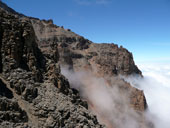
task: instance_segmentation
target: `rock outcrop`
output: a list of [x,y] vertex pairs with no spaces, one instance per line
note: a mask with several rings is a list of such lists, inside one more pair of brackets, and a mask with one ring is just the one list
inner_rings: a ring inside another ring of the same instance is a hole
[[[126,49],[115,44],[108,44],[104,43],[100,44],[94,43],[66,29],[53,25],[51,20],[49,21],[39,20],[35,19],[31,19],[36,35],[38,39],[38,45],[40,49],[42,49],[43,54],[48,54],[52,53],[53,49],[57,46],[59,53],[60,57],[59,62],[60,62],[60,66],[65,67],[67,67],[69,71],[70,70],[77,72],[78,71],[83,71],[83,70],[91,72],[96,76],[98,77],[102,77],[106,79],[110,85],[114,83],[116,81],[109,78],[114,77],[116,77],[120,75],[130,75],[135,74],[142,75],[141,71],[138,69],[133,60],[133,58],[132,53],[128,52]],[[126,88],[126,92],[131,92],[132,105],[136,109],[143,111],[145,110],[147,105],[146,104],[145,98],[143,92],[130,86],[131,85],[125,82],[126,81],[120,82],[117,80],[117,84],[121,86],[121,88]],[[138,97],[142,98],[140,99],[134,99]],[[138,106],[137,108],[134,106]]]
[[[105,126],[99,124],[96,116],[92,114],[88,108],[88,100],[87,102],[83,100],[76,89],[70,87],[70,84],[66,77],[61,74],[61,67],[68,68],[66,69],[73,72],[86,71],[92,73],[95,77],[102,78],[107,82],[109,86],[116,86],[124,96],[128,97],[131,108],[141,114],[141,120],[143,120],[143,113],[147,107],[146,100],[143,91],[136,89],[119,77],[121,75],[125,76],[135,74],[142,76],[141,72],[134,63],[132,53],[121,46],[119,47],[115,44],[108,44],[104,43],[100,44],[94,43],[75,33],[68,29],[54,25],[52,20],[41,20],[19,14],[0,1],[0,89],[0,127],[5,127],[10,128],[14,127],[43,128],[52,128],[56,127],[67,128],[84,128],[88,127],[93,128],[101,128]],[[140,128],[150,127],[144,124]]]
[[20,16],[12,13],[7,10],[0,8],[0,114],[0,127],[10,128],[14,128],[18,127],[23,128],[36,128],[71,127],[105,127],[98,123],[97,118],[88,110],[88,106],[86,101],[82,101],[77,90],[71,88],[68,81],[60,72],[60,67],[58,63],[59,58],[59,54],[56,46],[49,54],[43,54],[41,50],[38,46],[36,42],[36,38],[32,24],[29,18]]
[[119,48],[117,44],[112,44],[102,43],[100,44],[91,42],[83,37],[76,34],[70,30],[57,26],[53,24],[52,20],[48,20],[48,21],[36,19],[31,18],[34,30],[38,40],[38,45],[42,52],[51,56],[53,56],[49,54],[54,53],[54,49],[58,49],[60,58],[59,60],[60,66],[65,68],[69,71],[74,72],[79,72],[81,71],[90,72],[96,77],[105,79],[109,86],[116,86],[124,97],[128,97],[127,100],[129,100],[129,106],[139,113],[143,121],[144,118],[142,113],[147,109],[147,105],[145,97],[143,91],[136,89],[119,77],[121,75],[126,76],[136,74],[142,76],[141,72],[134,63],[132,54],[127,50],[121,46]]
[[[128,75],[136,73],[137,74],[141,75],[141,72],[134,63],[132,53],[129,52],[124,48],[122,46],[118,47],[118,45],[114,44],[108,44],[104,43],[100,44],[94,43],[78,35],[73,32],[53,24],[52,20],[44,21],[46,20],[31,19],[35,32],[39,42],[38,43],[40,49],[46,49],[45,53],[51,49],[52,49],[54,44],[58,46],[59,51],[60,55],[60,59],[61,65],[68,65],[76,71],[87,67],[91,70],[97,70],[97,74],[101,74],[102,72],[102,76],[106,75],[106,74],[111,76],[120,74],[123,75]],[[93,67],[95,67],[98,69],[93,69]]]

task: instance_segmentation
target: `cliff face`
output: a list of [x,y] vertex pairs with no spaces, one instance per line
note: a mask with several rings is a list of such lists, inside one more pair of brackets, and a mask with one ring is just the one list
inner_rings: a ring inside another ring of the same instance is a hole
[[[134,63],[132,54],[127,50],[121,46],[122,47],[118,47],[118,45],[114,44],[107,44],[105,43],[101,44],[97,44],[90,41],[74,33],[69,29],[65,29],[61,27],[54,25],[52,20],[45,21],[45,20],[40,21],[40,20],[35,19],[31,19],[37,37],[39,41],[38,46],[42,49],[47,49],[51,48],[51,45],[56,44],[58,45],[59,52],[61,57],[60,56],[60,61],[62,65],[66,65],[76,71],[77,70],[88,67],[92,71],[96,70],[97,75],[98,74],[102,74],[102,76],[107,75],[111,76],[120,74],[123,75],[128,75],[136,73],[137,74],[141,75],[141,72]],[[98,68],[96,69],[92,68],[94,67]]]
[[[59,61],[61,67],[68,68],[68,70],[70,70],[74,72],[83,71],[87,71],[92,72],[95,76],[105,78],[107,82],[108,82],[110,86],[116,81],[113,79],[120,75],[129,75],[136,74],[141,75],[141,72],[134,63],[132,54],[127,50],[121,46],[122,47],[118,47],[118,45],[114,44],[108,44],[104,43],[100,44],[94,43],[74,33],[69,30],[62,27],[55,26],[52,21],[53,20],[45,21],[46,20],[31,19],[36,35],[38,39],[38,45],[40,49],[42,49],[43,53],[49,55],[56,45],[58,49],[60,57]],[[136,109],[143,111],[146,109],[146,103],[143,92],[132,87],[127,83],[124,81],[120,79],[123,82],[118,82],[119,80],[117,80],[116,84],[122,88],[128,88],[127,92],[131,92],[130,97],[134,97],[131,103],[135,110]],[[134,99],[140,95],[141,99]]]
[[[88,102],[90,108],[94,111],[98,109],[88,97],[84,102],[76,89],[73,89],[75,83],[66,79],[60,72],[63,68],[70,72],[76,73],[85,71],[91,74],[92,77],[99,78],[103,78],[107,86],[115,86],[120,92],[123,97],[127,97],[128,106],[139,114],[141,124],[140,128],[149,127],[144,119],[143,114],[147,107],[146,100],[143,91],[136,89],[119,77],[121,75],[125,76],[135,74],[142,75],[141,72],[134,63],[132,54],[127,50],[121,46],[120,48],[115,44],[100,44],[94,43],[76,34],[69,29],[65,29],[56,25],[54,25],[52,20],[41,20],[24,16],[16,12],[0,2],[0,80],[0,127],[28,127],[32,128],[45,127],[43,128],[64,127],[69,128],[80,127],[84,128],[89,127],[105,127],[98,123],[97,118],[88,109]],[[103,122],[109,127],[111,122],[107,123],[108,118],[104,116]],[[121,106],[122,99],[119,99],[118,108],[115,110],[123,109]],[[111,123],[111,127],[116,127],[116,124]],[[103,116],[97,113],[98,117],[103,118]],[[87,85],[82,81],[81,79],[81,84]],[[69,78],[73,74],[66,76]]]
[[43,55],[42,51],[38,47],[36,42],[36,38],[31,22],[28,18],[24,17],[20,18],[18,15],[14,15],[6,11],[2,8],[0,8],[0,56],[0,72],[1,70],[0,79],[0,127],[12,128],[17,127],[24,127],[37,128],[42,127],[46,128],[55,127],[98,127],[103,127],[98,122],[95,116],[93,115],[87,110],[88,106],[86,102],[81,100],[78,93],[75,89],[71,89],[67,80],[60,72],[60,68],[58,62],[59,58],[57,48],[56,46],[48,57],[48,55]]
[[[126,102],[131,108],[139,113],[139,118],[140,118],[138,122],[143,122],[140,120],[145,120],[142,113],[147,109],[147,105],[145,97],[143,91],[136,89],[119,77],[120,75],[126,76],[136,74],[140,76],[143,74],[141,72],[134,63],[132,54],[127,50],[121,46],[120,48],[115,44],[108,44],[104,43],[100,44],[94,43],[76,34],[69,29],[65,29],[61,27],[54,25],[52,20],[48,20],[48,21],[36,19],[31,19],[38,41],[38,45],[42,52],[46,55],[46,54],[50,55],[55,48],[54,46],[58,48],[60,58],[59,61],[61,67],[68,72],[73,72],[68,75],[68,73],[64,74],[70,81],[72,87],[76,87],[73,85],[77,83],[71,81],[72,77],[71,74],[82,72],[86,72],[90,73],[91,77],[104,78],[105,84],[112,87],[115,86],[121,93],[117,95],[123,95],[120,97],[128,97],[126,98],[122,98],[116,99],[116,102]],[[107,117],[102,120],[106,125],[108,127],[116,127],[116,123],[110,123],[111,121],[107,116],[102,114],[96,113],[99,118]],[[87,82],[89,83],[87,86],[86,81],[90,81],[91,78],[84,76],[84,78],[78,77],[74,79],[80,79],[80,84],[84,87],[90,86],[93,83]],[[89,98],[85,98],[88,102],[92,110],[96,112],[97,108],[92,102]],[[120,103],[121,105],[117,105],[123,110],[126,108],[120,106],[124,104]],[[144,124],[139,127],[150,127]],[[109,123],[105,120],[110,120]],[[81,90],[79,86],[77,89]],[[119,124],[117,127],[120,127]],[[146,122],[148,121],[143,121]]]

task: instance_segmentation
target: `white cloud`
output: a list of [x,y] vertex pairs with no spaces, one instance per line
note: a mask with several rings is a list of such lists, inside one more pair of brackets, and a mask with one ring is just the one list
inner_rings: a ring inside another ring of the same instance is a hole
[[168,128],[170,127],[170,123],[169,119],[170,115],[170,64],[168,63],[164,64],[156,63],[144,63],[139,65],[139,68],[142,70],[144,77],[143,79],[136,77],[132,76],[125,79],[128,81],[133,85],[143,90],[145,90],[144,91],[149,108],[149,114],[150,112],[153,116],[151,118],[153,121],[156,127],[157,128]]
[[[74,73],[62,68],[62,73],[68,78],[70,83],[71,83],[71,87],[77,88],[80,92],[81,96],[89,100],[91,108],[95,113],[100,121],[103,122],[102,117],[107,117],[107,121],[114,125],[115,125],[119,128],[136,128],[139,126],[138,121],[139,118],[136,113],[127,106],[127,97],[122,96],[116,85],[117,85],[116,80],[114,80],[112,87],[107,85],[109,84],[102,78],[95,77],[92,73],[84,71],[82,72],[78,72]],[[148,105],[148,109],[146,113],[146,120],[151,120],[154,124],[155,128],[170,128],[170,123],[169,119],[170,115],[170,63],[142,63],[137,66],[142,70],[144,78],[137,76],[130,76],[125,78],[125,80],[135,87],[145,91],[144,92]],[[121,110],[117,109],[116,104],[121,102],[121,106],[123,106]]]
[[111,82],[113,86],[109,86],[107,81],[103,78],[96,77],[93,73],[85,71],[73,72],[70,71],[65,68],[61,68],[62,73],[67,77],[70,83],[71,87],[78,89],[82,97],[87,100],[89,104],[89,108],[96,114],[98,119],[100,123],[104,123],[107,127],[128,128],[138,128],[140,125],[141,118],[129,105],[129,100],[126,95],[129,95],[124,92],[122,93],[117,86],[117,84],[122,84],[122,81],[117,80],[117,78],[106,78],[114,81]]

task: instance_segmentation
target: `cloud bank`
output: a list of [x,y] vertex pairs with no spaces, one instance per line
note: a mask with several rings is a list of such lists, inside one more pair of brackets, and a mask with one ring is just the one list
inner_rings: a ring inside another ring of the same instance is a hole
[[141,63],[143,64],[139,64],[139,68],[142,70],[144,77],[143,79],[133,76],[126,78],[126,80],[132,84],[134,86],[140,89],[144,90],[144,91],[149,108],[148,113],[148,118],[149,118],[153,121],[156,128],[170,128],[170,64],[168,63],[163,64],[159,63],[155,64],[156,63]]
[[82,97],[88,101],[89,106],[92,111],[96,115],[98,119],[101,123],[106,124],[107,128],[114,128],[112,127],[121,128],[139,128],[141,124],[141,115],[140,115],[129,106],[130,104],[129,99],[125,92],[121,92],[116,84],[118,84],[119,80],[114,80],[114,85],[110,86],[109,86],[107,82],[104,78],[100,78],[96,77],[91,73],[85,71],[73,72],[70,71],[65,68],[61,68],[62,74],[66,76],[68,79],[70,83],[71,87],[78,89]]
[[[62,68],[62,73],[68,78],[70,83],[72,87],[78,89],[81,95],[85,99],[87,99],[91,110],[96,114],[100,122],[104,123],[109,128],[115,127],[120,128],[139,128],[141,124],[140,125],[140,121],[141,117],[133,110],[128,106],[129,102],[125,95],[122,95],[120,91],[117,87],[115,82],[113,86],[108,86],[108,83],[102,78],[98,78],[93,75],[89,72],[84,71],[80,72],[76,72],[74,73]],[[142,63],[137,66],[142,70],[143,74],[143,78],[134,75],[127,77],[120,76],[132,85],[137,88],[144,91],[148,105],[148,109],[144,115],[145,119],[152,122],[155,128],[170,128],[170,64],[164,63],[166,64],[156,63],[158,64],[152,63]]]

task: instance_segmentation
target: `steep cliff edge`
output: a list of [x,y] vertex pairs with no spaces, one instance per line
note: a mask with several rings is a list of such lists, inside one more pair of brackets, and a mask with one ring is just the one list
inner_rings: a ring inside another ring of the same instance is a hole
[[[87,72],[96,78],[103,78],[107,86],[115,86],[123,97],[127,97],[128,106],[137,112],[141,123],[141,128],[148,127],[148,121],[145,121],[143,114],[147,107],[146,100],[143,91],[136,89],[119,77],[121,75],[129,75],[136,74],[141,75],[141,72],[134,63],[132,54],[127,50],[121,46],[120,48],[115,44],[98,44],[88,40],[83,37],[76,34],[69,29],[65,29],[54,24],[52,20],[41,20],[34,18],[27,17],[14,11],[9,9],[4,3],[0,10],[0,54],[0,72],[1,70],[0,79],[0,85],[3,89],[0,92],[0,114],[1,112],[0,121],[0,127],[15,127],[19,126],[24,127],[67,127],[105,127],[98,123],[97,118],[87,109],[88,107],[87,102],[83,101],[76,89],[73,89],[75,83],[70,82],[62,75],[60,70],[65,69],[70,72],[76,73],[77,72]],[[99,117],[107,121],[103,121],[107,126],[116,127],[116,122],[110,124],[111,120],[104,116],[94,112]],[[122,106],[123,99],[119,99],[117,106],[118,109],[114,108],[118,111],[124,109]],[[88,101],[90,109],[95,111],[98,109],[89,99],[85,99]],[[82,79],[81,84],[84,84]]]
[[[47,20],[31,19],[38,41],[38,47],[42,50],[43,54],[51,54],[54,49],[54,46],[57,46],[59,53],[60,58],[59,61],[61,68],[68,71],[64,74],[67,78],[71,78],[70,75],[79,72],[87,72],[94,75],[90,77],[104,78],[105,84],[109,86],[115,86],[120,92],[118,98],[121,93],[122,97],[129,97],[126,100],[120,98],[118,102],[123,102],[123,100],[129,104],[129,106],[139,113],[141,120],[145,120],[142,113],[147,109],[147,105],[145,97],[143,91],[136,89],[119,77],[121,75],[126,76],[130,75],[135,74],[142,76],[141,72],[134,63],[132,54],[127,50],[121,46],[119,47],[115,44],[110,44],[104,43],[100,44],[94,43],[83,37],[76,34],[69,29],[65,29],[61,27],[54,25],[52,20]],[[96,109],[98,108],[94,105],[90,99],[85,98],[88,102],[92,111],[94,107]],[[82,83],[83,79],[86,79],[86,81],[90,81],[88,77],[80,78],[78,79],[82,79],[80,83],[85,87],[90,86],[85,83]],[[113,127],[117,123],[111,123],[111,125],[105,121],[101,121],[104,123]],[[69,79],[72,87],[74,87],[75,81],[73,82]],[[97,114],[99,118],[103,118],[103,115]],[[146,122],[142,127],[148,127]],[[109,120],[109,118],[105,118],[104,120]],[[79,91],[81,91],[80,87],[78,87]],[[126,108],[121,107],[122,110]],[[68,72],[71,72],[68,76]],[[143,121],[138,121],[141,122]]]
[[46,20],[31,19],[36,35],[39,41],[38,45],[41,49],[45,49],[45,48],[49,50],[51,45],[56,44],[58,45],[60,56],[60,61],[62,65],[68,65],[76,71],[77,70],[88,67],[89,69],[94,71],[93,67],[97,67],[97,72],[98,74],[109,75],[109,76],[121,74],[122,75],[129,75],[135,73],[141,75],[141,72],[134,63],[132,53],[128,52],[126,49],[115,44],[105,44],[107,43],[100,44],[94,43],[76,34],[69,29],[65,29],[61,27],[54,25],[52,20],[44,21]]
[[[136,74],[141,75],[141,72],[134,63],[132,54],[127,50],[121,46],[122,47],[118,47],[118,45],[114,44],[110,44],[104,43],[100,44],[94,43],[74,33],[69,30],[62,27],[57,26],[53,24],[52,20],[44,21],[46,20],[31,19],[36,35],[38,39],[38,45],[44,54],[50,54],[52,50],[53,52],[54,46],[57,46],[59,51],[60,58],[59,62],[61,67],[68,68],[68,70],[71,70],[75,72],[80,71],[87,71],[91,72],[96,76],[105,78],[108,83],[112,84],[115,82],[113,79],[118,76],[121,75],[129,75]],[[134,98],[138,96],[136,95],[141,95],[142,99],[141,100],[143,101],[137,100],[135,100],[133,104],[138,104],[135,109],[140,109],[138,110],[144,111],[145,110],[147,105],[145,100],[144,95],[141,91],[134,88],[129,85],[129,84],[122,80],[119,81],[123,81],[120,86],[123,87],[127,88],[132,89],[132,94]],[[115,83],[119,84],[119,82]],[[136,105],[131,105],[134,106]]]
[[25,17],[19,18],[19,16],[14,14],[10,13],[2,8],[0,8],[0,56],[0,73],[1,71],[0,78],[0,127],[13,128],[19,127],[36,128],[42,127],[46,128],[61,127],[104,127],[99,124],[96,117],[90,113],[87,109],[88,107],[86,102],[81,100],[78,93],[75,89],[71,89],[67,80],[60,72],[60,68],[58,64],[59,59],[57,47],[51,55],[53,56],[44,56],[38,46],[36,42],[36,37],[30,20]]

